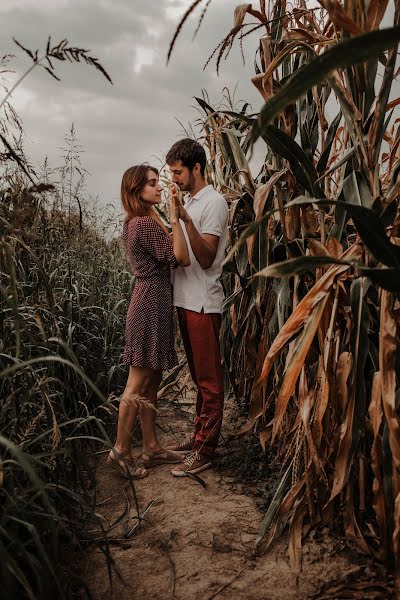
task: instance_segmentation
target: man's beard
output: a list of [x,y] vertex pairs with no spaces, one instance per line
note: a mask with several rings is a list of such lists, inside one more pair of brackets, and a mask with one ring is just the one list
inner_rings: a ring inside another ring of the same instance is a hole
[[195,185],[195,178],[192,172],[189,173],[189,178],[187,184],[181,187],[181,191],[190,193],[193,189]]

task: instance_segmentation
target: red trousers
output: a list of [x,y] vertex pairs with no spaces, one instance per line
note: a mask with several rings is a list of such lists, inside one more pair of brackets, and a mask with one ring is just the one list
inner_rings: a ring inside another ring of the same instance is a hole
[[194,434],[195,440],[193,449],[206,456],[211,456],[217,447],[222,423],[224,395],[223,378],[219,342],[219,334],[221,323],[221,315],[214,313],[199,313],[181,308],[177,308],[178,318],[183,342],[192,378],[198,389],[196,405],[196,414],[194,424]]

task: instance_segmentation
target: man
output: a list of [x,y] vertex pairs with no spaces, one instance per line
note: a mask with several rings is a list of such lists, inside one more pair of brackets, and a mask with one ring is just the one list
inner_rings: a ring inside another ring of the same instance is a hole
[[184,224],[184,232],[188,242],[191,265],[185,269],[177,267],[174,274],[174,304],[177,308],[178,320],[192,378],[198,389],[193,437],[189,442],[171,447],[182,454],[183,463],[171,471],[174,476],[184,476],[188,473],[199,473],[212,465],[211,460],[217,446],[222,423],[224,392],[219,340],[223,291],[220,279],[227,237],[228,208],[225,199],[205,180],[206,155],[202,146],[194,140],[182,139],[174,144],[167,154],[166,161],[171,171],[173,183],[183,192],[190,196],[185,205],[180,207],[180,217]]

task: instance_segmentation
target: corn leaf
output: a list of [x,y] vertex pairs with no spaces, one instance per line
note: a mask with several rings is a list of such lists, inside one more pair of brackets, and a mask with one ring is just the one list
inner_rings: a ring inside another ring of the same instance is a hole
[[369,60],[375,56],[379,56],[387,49],[397,44],[400,39],[400,27],[393,27],[353,37],[337,44],[332,48],[310,61],[302,70],[293,74],[283,88],[264,105],[252,130],[252,139],[253,143],[260,137],[271,120],[289,104],[295,101],[309,89],[320,82],[337,68],[345,68]]

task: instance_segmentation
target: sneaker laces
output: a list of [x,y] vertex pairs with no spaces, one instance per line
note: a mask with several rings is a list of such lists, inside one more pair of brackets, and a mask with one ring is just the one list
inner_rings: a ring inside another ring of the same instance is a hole
[[194,451],[188,455],[184,460],[183,463],[190,469],[193,465],[196,460],[200,460],[200,454],[198,451]]
[[194,437],[187,437],[185,440],[178,444],[177,443],[177,447],[189,446],[190,445],[192,447],[194,443]]

